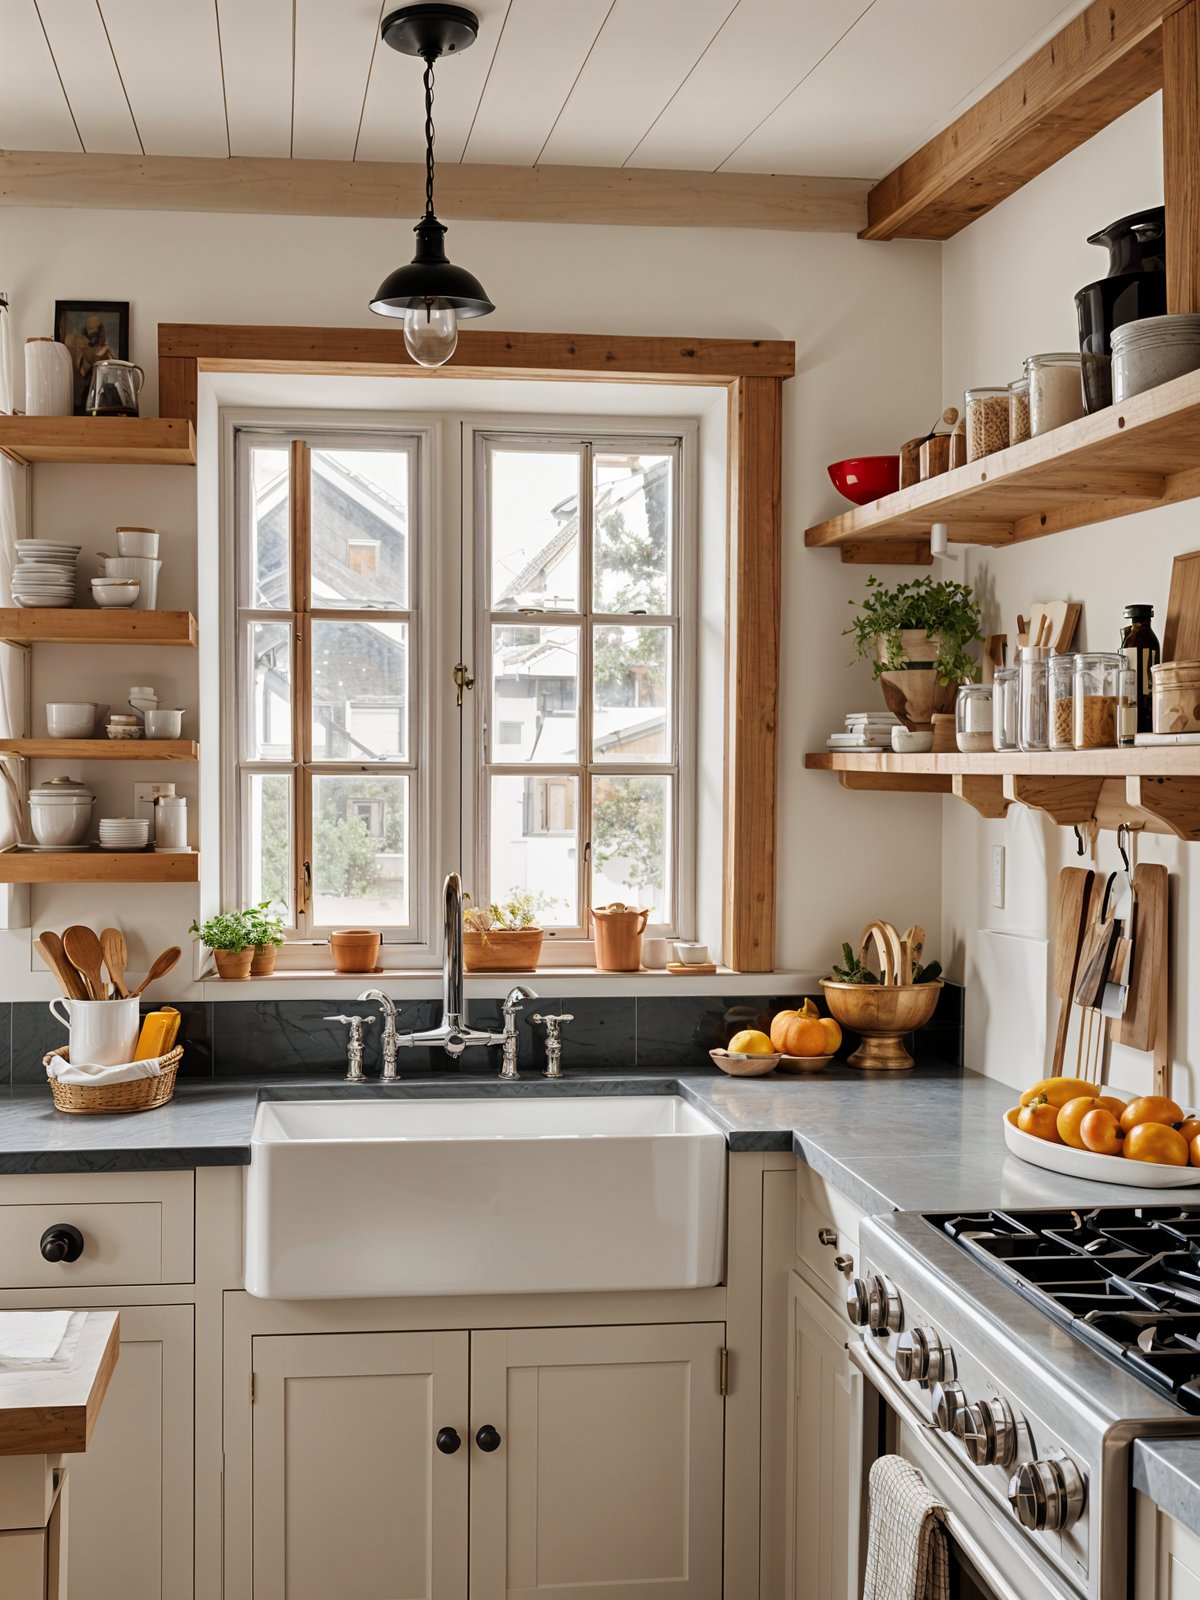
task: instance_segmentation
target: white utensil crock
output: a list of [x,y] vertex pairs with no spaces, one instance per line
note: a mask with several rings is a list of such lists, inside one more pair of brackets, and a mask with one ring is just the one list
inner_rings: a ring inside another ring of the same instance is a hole
[[30,338],[25,343],[25,383],[26,413],[31,416],[71,416],[73,412],[73,371],[70,353],[65,345],[47,338]]
[[70,1061],[76,1065],[112,1066],[125,1064],[133,1060],[139,1033],[139,1000],[135,998],[100,1001],[86,1001],[57,996],[49,1005],[50,1012],[69,1032]]

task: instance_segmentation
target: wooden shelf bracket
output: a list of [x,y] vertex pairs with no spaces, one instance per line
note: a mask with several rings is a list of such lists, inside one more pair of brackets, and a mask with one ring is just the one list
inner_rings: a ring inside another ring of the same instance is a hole
[[969,804],[983,817],[989,819],[1001,819],[1005,817],[1012,801],[1004,792],[1004,780],[1002,776],[955,774],[952,779],[954,795]]
[[1168,831],[1184,841],[1193,842],[1200,840],[1200,778],[1132,776],[1126,779],[1126,798],[1127,804],[1163,824]]
[[1003,793],[1008,800],[1045,813],[1059,826],[1087,826],[1093,822],[1104,779],[1097,777],[1055,777],[1012,775],[1003,778]]

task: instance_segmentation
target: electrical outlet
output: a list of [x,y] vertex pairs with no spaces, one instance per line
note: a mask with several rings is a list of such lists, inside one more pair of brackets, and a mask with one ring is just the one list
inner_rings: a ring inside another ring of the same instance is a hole
[[997,909],[1003,909],[1005,902],[1005,847],[997,845],[992,847],[992,877],[991,900],[992,906]]

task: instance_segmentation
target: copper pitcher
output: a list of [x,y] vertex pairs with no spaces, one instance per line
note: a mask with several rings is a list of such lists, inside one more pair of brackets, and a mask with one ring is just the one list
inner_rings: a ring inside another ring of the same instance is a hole
[[616,901],[607,906],[588,910],[595,941],[595,965],[598,970],[623,972],[638,971],[641,965],[641,941],[650,913],[649,908],[641,910]]

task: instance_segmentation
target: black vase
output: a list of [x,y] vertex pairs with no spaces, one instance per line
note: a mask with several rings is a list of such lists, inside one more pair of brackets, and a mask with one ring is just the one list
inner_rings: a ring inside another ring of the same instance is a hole
[[1166,313],[1165,242],[1165,209],[1159,206],[1124,217],[1089,237],[1088,242],[1109,250],[1108,276],[1082,288],[1074,297],[1077,310],[1085,408],[1090,415],[1112,404],[1111,369],[1111,336],[1114,329],[1126,323]]
[[1107,248],[1109,253],[1108,277],[1137,272],[1165,272],[1165,208],[1160,206],[1124,217],[1089,237],[1088,243]]

